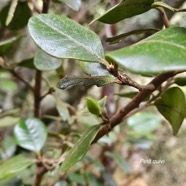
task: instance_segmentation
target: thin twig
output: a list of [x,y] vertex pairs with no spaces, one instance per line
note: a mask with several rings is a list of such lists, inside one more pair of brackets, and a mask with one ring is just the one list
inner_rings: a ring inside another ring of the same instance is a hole
[[13,70],[9,70],[9,71],[12,75],[23,83],[32,91],[34,91],[34,88],[26,81]]
[[41,95],[41,101],[43,99],[48,95],[53,93],[54,91],[55,93],[55,89],[52,87],[50,88],[49,89],[42,97]]
[[41,82],[42,72],[38,70],[36,70],[35,81],[34,97],[34,116],[39,118],[40,116],[40,110],[41,94]]
[[170,23],[167,16],[165,11],[163,7],[157,7],[156,9],[160,12],[164,23],[165,27],[168,28],[170,27]]

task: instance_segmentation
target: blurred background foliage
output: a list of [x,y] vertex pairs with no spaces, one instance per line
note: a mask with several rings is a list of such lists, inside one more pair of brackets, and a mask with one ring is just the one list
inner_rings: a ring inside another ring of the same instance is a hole
[[[49,131],[47,142],[42,151],[46,158],[50,158],[59,157],[62,148],[72,145],[79,138],[79,131],[83,131],[86,126],[100,123],[100,118],[88,112],[84,97],[90,97],[99,100],[107,96],[106,109],[110,116],[119,108],[127,103],[131,98],[131,94],[126,93],[135,91],[131,88],[114,85],[108,85],[102,88],[98,88],[94,86],[87,87],[80,85],[65,90],[60,90],[56,88],[56,83],[59,78],[74,74],[72,75],[82,76],[82,72],[74,60],[63,60],[46,58],[40,54],[36,46],[28,34],[27,23],[30,17],[40,12],[42,5],[42,0],[23,0],[19,1],[14,17],[8,26],[6,26],[7,15],[11,0],[1,0],[0,3],[0,161],[10,158],[20,153],[29,156],[33,156],[32,152],[30,152],[17,145],[13,133],[13,127],[21,118],[25,119],[33,115],[33,91],[31,87],[34,83],[35,68],[43,71],[42,90],[43,96],[51,87],[55,90],[52,94],[45,96],[41,103],[42,119]],[[58,171],[54,170],[46,174],[43,179],[42,185],[67,186],[79,186],[84,185],[97,186],[101,185],[110,186],[144,186],[148,185],[155,186],[185,186],[186,180],[186,127],[185,122],[176,137],[172,135],[172,131],[169,125],[158,113],[154,107],[150,107],[143,111],[132,116],[122,124],[118,126],[107,136],[101,138],[99,143],[92,146],[82,161],[78,163],[66,174],[60,174]],[[162,28],[163,23],[159,14],[156,10],[151,10],[144,14],[130,18],[113,25],[104,24],[97,22],[91,26],[87,25],[94,19],[119,2],[118,0],[82,0],[80,8],[74,7],[61,0],[53,0],[50,4],[49,13],[53,13],[66,15],[74,20],[96,32],[100,37],[105,50],[108,51],[130,45],[142,39],[148,35],[145,34],[133,35],[114,45],[109,45],[105,42],[106,38],[136,29],[153,27]],[[32,185],[33,180],[36,170],[35,165],[31,165],[30,167],[14,176],[0,182],[0,185],[11,186]],[[167,12],[172,24],[186,26],[186,14],[173,14]],[[174,7],[186,7],[185,0],[164,0]],[[140,163],[141,159],[162,160],[166,162],[157,164]],[[143,84],[147,82],[148,78],[132,75],[138,82]],[[44,64],[36,61],[45,61]]]

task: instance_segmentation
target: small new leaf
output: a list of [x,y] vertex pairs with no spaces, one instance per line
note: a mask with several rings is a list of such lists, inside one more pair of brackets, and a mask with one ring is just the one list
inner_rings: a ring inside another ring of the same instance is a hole
[[92,98],[87,98],[86,100],[86,104],[89,111],[90,112],[95,115],[100,116],[101,114],[101,108],[97,100],[96,100]]

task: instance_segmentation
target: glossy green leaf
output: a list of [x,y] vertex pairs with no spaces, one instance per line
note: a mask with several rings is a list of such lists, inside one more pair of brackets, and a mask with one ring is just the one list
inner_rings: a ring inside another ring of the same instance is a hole
[[177,87],[173,87],[173,88],[168,89],[162,96],[160,99],[155,102],[155,104],[158,110],[170,123],[173,129],[173,133],[175,136],[178,132],[184,119],[186,115],[186,103],[185,96],[181,89]]
[[25,169],[29,166],[35,163],[35,160],[32,158],[27,157],[22,155],[20,155],[13,157],[13,158],[6,161],[1,164],[0,165],[0,180],[3,179],[7,178],[7,177],[15,175],[16,173]]
[[92,98],[86,98],[86,104],[89,111],[90,112],[95,115],[100,116],[101,114],[101,109],[99,104],[98,101]]
[[127,69],[138,74],[147,75],[151,74],[155,74],[172,71],[177,70],[186,70],[186,28],[178,27],[172,27],[161,31],[137,43],[126,48],[120,49],[106,54],[106,58],[109,60],[119,64],[123,69]]
[[178,85],[181,86],[186,86],[186,77],[179,77],[177,78],[176,78],[174,82]]
[[106,68],[105,66],[99,63],[95,63],[89,62],[90,63],[80,61],[79,63],[80,67],[85,74],[93,76],[113,76]]
[[115,77],[105,76],[101,76],[87,77],[83,78],[79,77],[72,76],[74,77],[66,77],[60,80],[59,80],[57,84],[58,88],[62,89],[66,89],[67,87],[81,83],[82,83],[86,86],[97,85],[99,87],[106,85],[110,83],[118,83],[118,81]]
[[124,39],[129,36],[135,34],[140,34],[150,32],[155,32],[159,31],[159,29],[149,28],[145,29],[141,29],[135,30],[125,33],[119,35],[114,37],[108,38],[105,40],[110,44],[114,44],[118,43],[123,39]]
[[155,0],[123,0],[118,4],[113,7],[109,10],[103,15],[99,17],[92,21],[92,23],[96,21],[99,21],[104,23],[113,24],[118,22],[124,19],[137,15],[141,14],[151,9],[151,6],[154,1]]
[[50,55],[49,55],[43,51],[41,50],[39,50],[36,54],[34,59],[34,63],[35,67],[39,70],[44,71],[54,70],[60,67],[62,63],[61,59],[56,58]]
[[63,58],[76,59],[84,61],[91,61],[93,62],[102,61],[104,56],[103,48],[100,40],[98,36],[93,32],[84,27],[72,20],[64,16],[55,15],[51,14],[41,14],[31,18],[28,25],[30,33],[37,45],[46,52],[55,57],[59,58]]
[[43,122],[40,120],[36,118],[28,118],[30,119],[22,120],[15,126],[14,130],[14,134],[16,138],[18,145],[19,145],[24,148],[30,150],[30,151],[39,152],[43,146],[47,138],[47,130]]
[[22,28],[27,25],[28,21],[31,16],[31,11],[28,5],[28,2],[26,1],[22,2],[20,1],[17,5],[15,10],[13,18],[9,21],[12,21],[7,25],[9,26],[6,26],[6,20],[7,20],[10,7],[10,4],[3,8],[2,12],[1,10],[0,18],[1,24],[5,27],[9,27],[8,28],[12,30],[16,30]]
[[81,160],[88,150],[89,147],[91,143],[94,139],[99,130],[100,126],[101,125],[93,125],[95,126],[88,127],[84,132],[79,140],[69,152],[66,157],[66,158],[62,164],[61,168],[63,172],[64,171],[65,171],[71,167],[76,163]]
[[0,55],[4,54],[4,53],[10,49],[16,42],[19,38],[20,37],[13,37],[11,38],[0,42]]
[[58,0],[64,3],[72,9],[76,11],[78,11],[80,9],[81,5],[81,0]]

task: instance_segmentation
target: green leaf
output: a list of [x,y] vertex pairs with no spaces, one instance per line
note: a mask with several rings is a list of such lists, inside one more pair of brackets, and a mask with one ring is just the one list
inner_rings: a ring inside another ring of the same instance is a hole
[[84,61],[91,61],[93,62],[102,61],[104,56],[103,48],[100,40],[98,36],[93,32],[84,27],[72,20],[64,16],[55,15],[51,14],[41,14],[31,18],[28,25],[30,33],[37,45],[46,52],[51,55],[58,58],[78,59]]
[[16,117],[12,116],[6,116],[1,118],[0,119],[0,128],[5,127],[7,127],[15,125],[20,119],[21,118],[14,116]]
[[97,85],[99,87],[106,85],[110,83],[119,83],[119,82],[115,77],[105,76],[101,76],[87,77],[83,78],[77,77],[73,76],[75,77],[66,77],[60,80],[59,80],[57,84],[58,88],[62,89],[66,89],[67,87],[81,83],[82,83],[86,86]]
[[1,164],[0,165],[0,180],[3,179],[7,178],[7,177],[15,175],[16,173],[25,169],[29,166],[35,163],[35,160],[32,158],[27,157],[22,155],[20,155],[13,157],[14,158],[8,160]]
[[43,51],[41,50],[39,50],[36,54],[34,60],[34,64],[37,69],[42,71],[46,71],[58,69],[61,65],[61,61],[62,63],[61,59],[56,58],[50,55],[49,55]]
[[35,69],[34,62],[34,58],[29,58],[27,59],[26,59],[22,61],[19,63],[18,64],[19,66],[26,67],[31,69]]
[[78,11],[80,9],[81,5],[81,0],[58,0],[64,3],[69,7],[75,11]]
[[3,8],[2,12],[1,10],[0,19],[1,23],[4,27],[9,27],[8,28],[12,30],[17,30],[21,28],[22,28],[27,25],[28,21],[31,16],[31,11],[28,5],[27,1],[23,2],[19,2],[16,7],[13,18],[12,18],[10,23],[6,26],[6,20],[7,20],[10,7],[10,4]]
[[0,153],[0,157],[1,159],[5,159],[9,158],[13,156],[16,150],[16,146],[17,146],[15,142],[15,139],[13,138],[14,137],[6,136],[1,143]]
[[96,100],[92,98],[86,98],[86,104],[89,111],[90,112],[95,115],[100,116],[101,114],[101,108],[97,100]]
[[99,130],[100,126],[101,125],[93,125],[95,126],[88,127],[84,132],[79,140],[69,152],[66,157],[66,158],[62,164],[61,168],[63,172],[64,171],[65,171],[71,167],[76,163],[81,160],[88,150],[89,147],[91,143],[94,139]]
[[118,22],[124,19],[137,15],[141,14],[151,9],[151,6],[154,1],[155,0],[123,0],[122,2],[116,5],[109,10],[103,15],[97,18],[90,23],[92,23],[96,21],[99,21],[104,23],[113,24]]
[[186,77],[179,77],[177,78],[176,78],[174,82],[178,85],[181,86],[186,86]]
[[173,133],[175,136],[178,132],[184,119],[186,115],[186,103],[185,96],[183,92],[180,88],[176,87],[174,87],[169,89],[162,95],[162,96],[160,99],[155,102],[155,104],[158,110],[170,123],[173,129]]
[[115,62],[121,66],[121,68],[126,69],[135,73],[144,75],[155,74],[177,70],[186,70],[186,28],[178,27],[172,27],[161,31],[137,43],[126,48],[120,49],[106,54],[106,58],[111,61]]
[[19,38],[20,37],[13,37],[11,38],[0,42],[0,55],[1,55],[5,53],[7,52],[5,51],[8,51],[16,42]]
[[105,40],[110,43],[108,44],[114,44],[118,43],[123,39],[124,39],[129,36],[135,34],[141,34],[147,32],[155,32],[159,31],[159,29],[151,28],[147,28],[145,29],[141,29],[135,30],[125,33],[119,35],[114,37],[108,38]]
[[99,63],[95,63],[89,62],[90,63],[80,61],[79,63],[80,67],[83,72],[84,73],[88,75],[95,76],[113,76],[106,68],[105,66]]
[[43,122],[40,120],[36,118],[28,118],[30,119],[22,120],[15,126],[14,131],[15,136],[18,144],[19,145],[24,148],[31,151],[38,152],[40,151],[44,144],[47,138],[47,130]]

